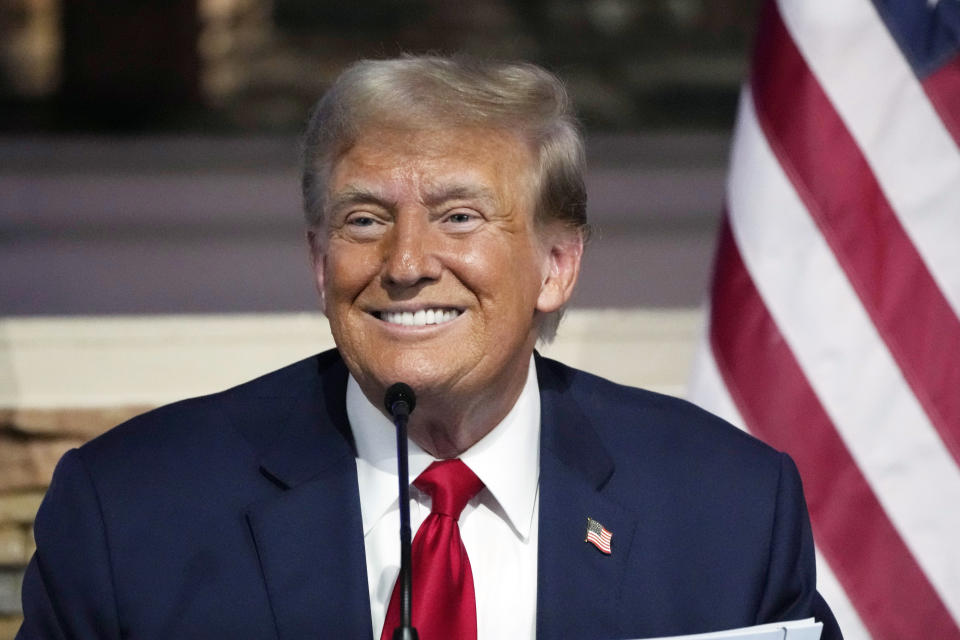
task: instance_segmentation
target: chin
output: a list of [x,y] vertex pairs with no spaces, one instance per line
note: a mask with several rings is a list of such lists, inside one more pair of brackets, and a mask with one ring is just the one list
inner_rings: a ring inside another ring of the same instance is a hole
[[454,374],[450,369],[450,361],[436,354],[410,352],[400,353],[394,361],[393,365],[386,370],[389,374],[398,377],[393,381],[402,380],[417,390],[424,390],[435,387],[449,381]]
[[452,369],[450,359],[432,351],[412,350],[397,350],[388,348],[379,351],[375,361],[364,363],[364,359],[358,359],[359,378],[365,378],[378,386],[385,388],[396,382],[403,382],[409,385],[416,391],[426,390],[443,386],[456,376],[456,372]]

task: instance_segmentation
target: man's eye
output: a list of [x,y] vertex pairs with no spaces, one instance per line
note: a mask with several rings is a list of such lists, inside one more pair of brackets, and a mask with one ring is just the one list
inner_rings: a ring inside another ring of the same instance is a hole
[[442,226],[448,233],[459,234],[469,233],[479,228],[483,220],[483,216],[478,212],[470,210],[451,211],[441,219]]
[[373,225],[377,221],[373,218],[368,216],[355,216],[348,219],[347,223],[352,226],[364,227],[368,227]]
[[361,212],[354,212],[344,219],[341,227],[341,231],[346,237],[361,241],[375,239],[381,236],[385,229],[384,220],[378,216],[373,214]]
[[466,209],[467,210],[454,211],[449,213],[443,218],[443,222],[449,224],[456,226],[475,226],[482,222],[484,218],[482,214],[474,210]]

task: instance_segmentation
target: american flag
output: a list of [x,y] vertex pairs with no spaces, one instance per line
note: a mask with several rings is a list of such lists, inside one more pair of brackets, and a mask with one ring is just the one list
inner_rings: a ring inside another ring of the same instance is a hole
[[848,638],[960,639],[960,41],[960,0],[779,0],[763,6],[751,76],[742,91],[708,316],[709,326],[695,364],[690,391],[691,398],[790,454],[801,470],[818,550],[818,582]]
[[590,542],[605,554],[611,554],[611,545],[612,533],[595,520],[587,517],[587,526],[585,542]]

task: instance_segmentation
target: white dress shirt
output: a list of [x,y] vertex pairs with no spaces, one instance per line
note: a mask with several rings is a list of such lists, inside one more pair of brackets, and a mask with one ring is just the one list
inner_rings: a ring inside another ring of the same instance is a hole
[[[517,402],[500,424],[459,457],[486,485],[466,506],[459,519],[461,534],[471,565],[477,599],[478,640],[498,640],[504,638],[535,638],[536,619],[540,397],[535,367],[532,356],[526,383]],[[373,636],[379,640],[388,605],[399,571],[399,520],[395,430],[391,422],[367,400],[352,375],[347,386],[347,413],[358,451],[357,467],[373,631]],[[415,533],[430,512],[430,496],[410,486],[411,530]],[[409,445],[409,476],[413,480],[435,459],[410,440]]]

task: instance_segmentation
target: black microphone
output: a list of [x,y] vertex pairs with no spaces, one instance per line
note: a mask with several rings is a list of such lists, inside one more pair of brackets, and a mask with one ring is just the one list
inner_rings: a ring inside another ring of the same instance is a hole
[[393,630],[392,640],[419,640],[417,630],[411,625],[412,597],[411,549],[411,535],[409,501],[409,482],[407,436],[407,421],[416,404],[415,393],[409,385],[398,381],[388,388],[385,395],[385,407],[393,419],[396,428],[398,469],[400,525],[401,561],[399,580],[401,585],[400,606],[400,625]]
[[406,417],[413,411],[416,405],[416,398],[413,389],[408,385],[402,382],[396,382],[387,389],[385,396],[385,407],[395,421],[398,415],[402,415]]

